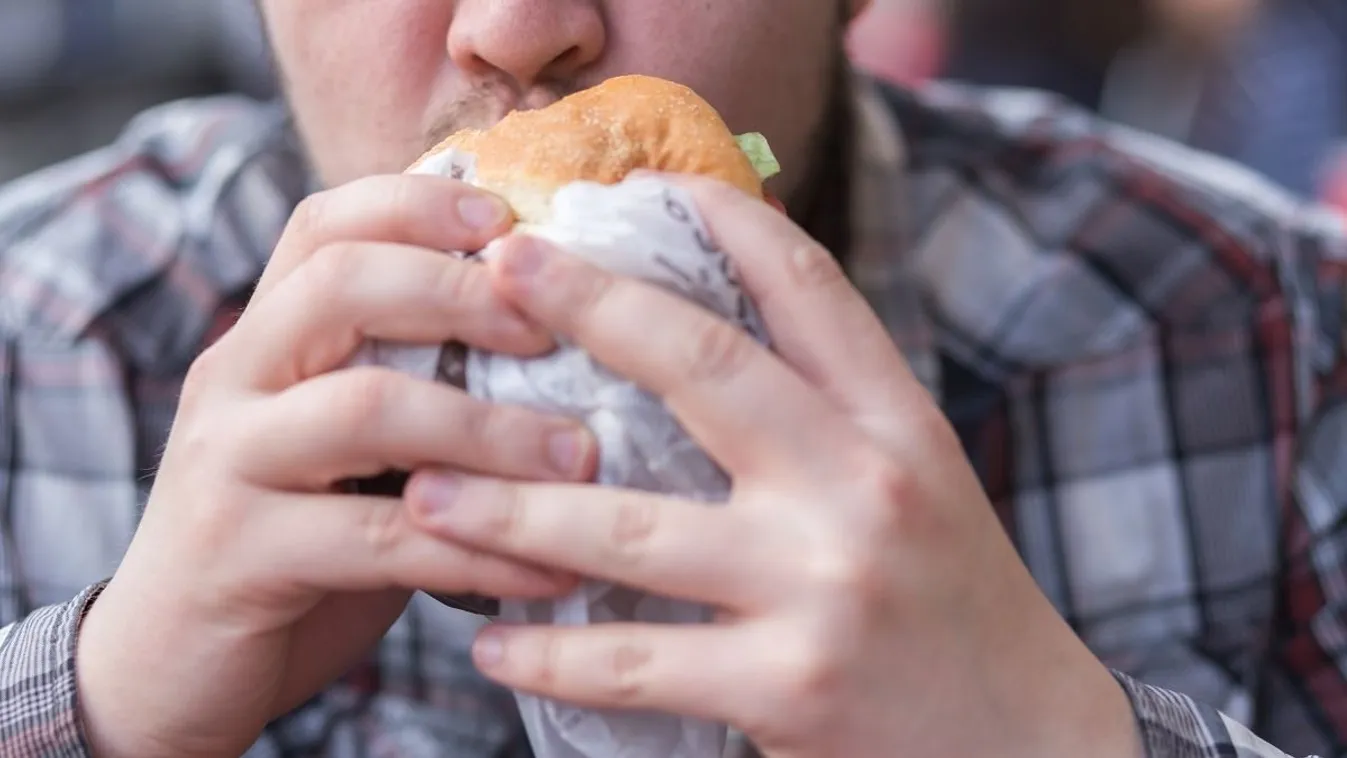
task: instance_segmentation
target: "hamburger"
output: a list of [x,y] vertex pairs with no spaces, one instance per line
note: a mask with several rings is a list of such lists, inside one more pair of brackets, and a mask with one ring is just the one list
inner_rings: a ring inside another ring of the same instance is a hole
[[[619,185],[634,170],[700,175],[724,182],[751,196],[766,199],[763,183],[781,170],[764,137],[757,132],[735,137],[715,109],[688,87],[652,76],[629,75],[615,78],[538,110],[514,112],[489,129],[458,131],[421,156],[406,171],[457,176],[505,199],[523,227],[543,227],[553,220],[553,197],[573,182]],[[464,345],[454,343],[443,346],[435,379],[466,389],[468,352]],[[400,497],[409,475],[399,471],[352,483],[357,493]],[[497,616],[501,608],[499,600],[474,595],[433,596],[443,604],[482,616]],[[462,171],[464,156],[471,156],[471,174]]]
[[472,183],[505,199],[523,223],[545,223],[550,217],[551,197],[562,187],[577,181],[617,184],[636,169],[699,175],[725,182],[754,197],[764,197],[763,182],[781,170],[764,137],[756,132],[735,137],[715,109],[687,86],[651,76],[629,75],[611,79],[538,110],[513,112],[488,130],[459,130],[422,156],[407,170],[415,172],[449,149],[475,156],[477,171]]
[[[458,131],[421,157],[408,171],[457,177],[498,195],[513,208],[520,230],[546,240],[593,264],[667,288],[725,319],[767,345],[766,331],[724,252],[717,249],[697,215],[690,192],[654,177],[627,179],[634,170],[698,175],[722,181],[753,197],[764,198],[763,182],[780,169],[761,134],[734,136],[716,111],[686,86],[648,76],[623,76],[561,100],[545,109],[511,114],[490,129]],[[710,504],[726,500],[731,479],[696,443],[660,399],[593,360],[580,346],[561,341],[550,354],[525,358],[496,354],[454,343],[427,350],[419,346],[396,346],[381,355],[388,365],[452,384],[487,402],[523,406],[580,419],[592,430],[600,451],[595,480],[598,484],[666,493]],[[638,756],[657,758],[720,758],[727,738],[723,725],[663,714],[600,712],[517,694],[521,716],[538,758]],[[584,624],[618,620],[653,623],[703,623],[712,611],[697,603],[651,596],[633,588],[588,580],[572,594],[561,599],[503,601],[472,595],[434,598],[452,607],[514,623]],[[400,493],[406,476],[393,474],[372,486],[389,494]],[[488,261],[497,249],[494,243],[465,257]]]

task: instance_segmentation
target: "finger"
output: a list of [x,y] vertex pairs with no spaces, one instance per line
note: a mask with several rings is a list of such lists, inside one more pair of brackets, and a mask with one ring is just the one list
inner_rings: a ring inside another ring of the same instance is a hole
[[585,348],[602,364],[662,397],[693,438],[718,462],[735,474],[796,472],[817,465],[819,447],[852,439],[835,408],[801,378],[747,334],[690,301],[643,282],[610,274],[533,238],[517,237],[508,239],[491,265],[500,292],[528,317]]
[[316,494],[276,496],[262,506],[268,508],[268,518],[252,520],[259,533],[248,537],[257,543],[275,546],[264,554],[275,556],[262,570],[297,583],[302,588],[334,592],[368,592],[395,588],[418,589],[448,594],[475,593],[494,597],[539,598],[556,596],[574,589],[575,581],[571,576],[513,561],[439,539],[412,524],[400,500],[389,498]]
[[517,407],[483,402],[445,384],[417,379],[388,368],[361,367],[326,374],[256,403],[241,423],[240,471],[250,480],[279,488],[321,489],[343,479],[374,476],[388,470],[412,470],[426,466],[447,466],[506,477],[536,480],[585,479],[592,474],[597,448],[588,430],[578,422]]
[[299,203],[276,246],[254,296],[254,302],[265,296],[318,249],[337,242],[366,241],[402,244],[442,251],[477,251],[509,228],[513,218],[507,205],[492,195],[464,183],[443,177],[416,175],[383,175],[363,178],[337,188],[313,194]]
[[422,471],[413,476],[404,494],[411,517],[427,530],[491,553],[641,589],[661,596],[682,598],[745,613],[771,607],[790,586],[789,548],[776,539],[772,530],[748,523],[737,510],[640,492],[590,486],[527,484]]
[[227,337],[233,346],[231,371],[255,389],[271,392],[344,365],[364,341],[374,339],[433,345],[456,339],[496,352],[535,354],[551,347],[551,339],[525,320],[494,293],[488,274],[480,264],[455,259],[420,248],[373,243],[347,243],[326,248],[278,286],[272,296],[254,306]]
[[915,402],[930,404],[926,393],[913,375],[884,325],[849,280],[835,257],[782,214],[727,185],[700,177],[676,176],[666,178],[691,192],[714,239],[733,261],[745,288],[761,311],[778,353],[793,367],[851,413],[865,416],[900,414]]
[[672,713],[719,722],[733,721],[746,704],[757,701],[752,695],[760,677],[753,667],[753,642],[742,628],[713,625],[669,625],[608,624],[585,627],[509,627],[494,624],[482,630],[473,648],[474,662],[483,674],[509,688],[588,708],[642,710]]

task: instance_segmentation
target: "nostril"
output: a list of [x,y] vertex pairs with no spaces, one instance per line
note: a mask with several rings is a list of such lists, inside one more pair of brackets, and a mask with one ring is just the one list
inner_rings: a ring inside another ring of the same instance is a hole
[[450,59],[458,69],[469,74],[481,76],[487,75],[496,70],[494,65],[486,58],[479,54],[470,50],[456,49],[450,47]]
[[569,72],[583,63],[580,59],[583,54],[581,48],[577,45],[573,45],[554,58],[549,68],[562,72]]
[[521,93],[545,82],[567,81],[596,61],[604,52],[605,31],[602,18],[594,9],[592,0],[485,0],[470,2],[457,3],[446,41],[450,60],[459,69],[477,76],[505,75]]

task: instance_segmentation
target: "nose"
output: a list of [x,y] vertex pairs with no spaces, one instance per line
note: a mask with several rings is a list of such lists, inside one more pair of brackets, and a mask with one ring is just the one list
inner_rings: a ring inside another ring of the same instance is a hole
[[449,31],[447,43],[450,58],[459,69],[473,75],[485,76],[498,73],[506,75],[523,91],[536,84],[571,77],[602,56],[606,43],[605,21],[598,0],[459,0]]

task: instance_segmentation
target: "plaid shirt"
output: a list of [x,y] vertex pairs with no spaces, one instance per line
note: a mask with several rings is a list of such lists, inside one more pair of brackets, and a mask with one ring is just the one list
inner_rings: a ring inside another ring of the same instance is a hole
[[[1231,165],[1104,125],[1039,94],[934,87],[914,95],[858,83],[848,260],[854,279],[955,424],[1004,524],[1044,591],[1126,688],[1151,755],[1161,757],[1347,756],[1347,378],[1343,331],[1347,236],[1334,216],[1302,206]],[[0,756],[77,756],[85,753],[76,707],[73,648],[82,614],[125,550],[144,502],[186,367],[237,311],[307,182],[293,134],[282,112],[235,98],[173,104],[144,115],[115,146],[13,184],[0,197],[0,618],[11,623],[0,637]],[[511,699],[475,674],[466,655],[473,621],[419,597],[366,664],[304,707],[271,726],[249,756],[520,756],[528,752]]]

